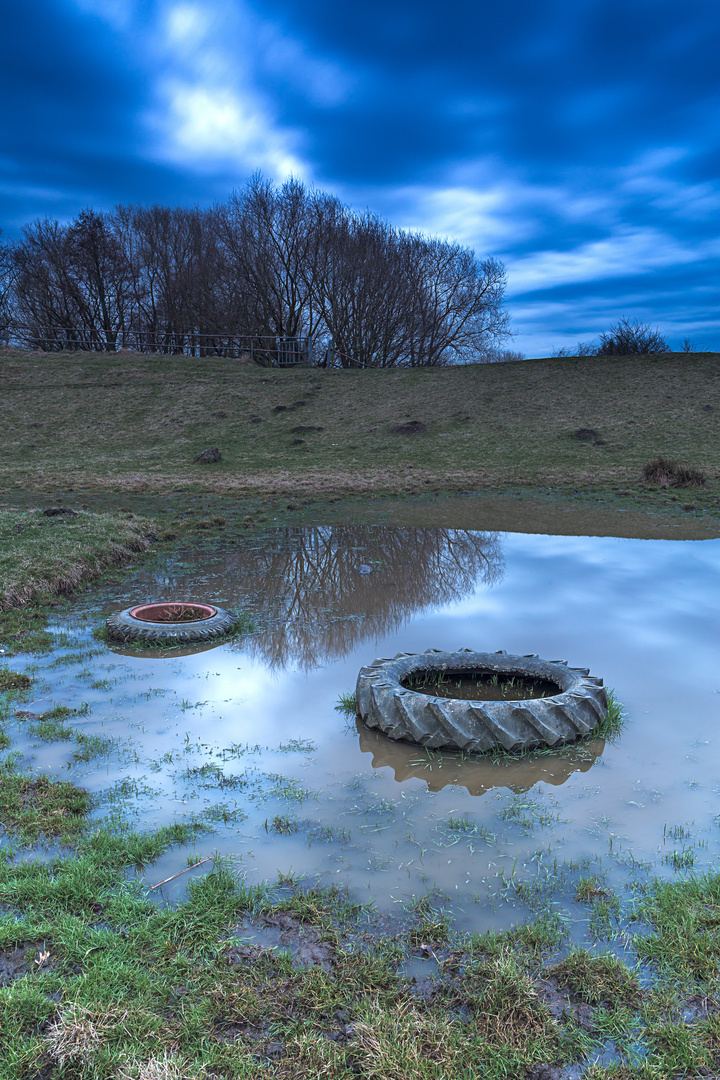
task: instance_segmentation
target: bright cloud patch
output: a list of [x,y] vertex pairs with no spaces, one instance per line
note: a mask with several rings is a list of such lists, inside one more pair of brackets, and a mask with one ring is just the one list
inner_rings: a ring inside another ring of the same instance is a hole
[[278,178],[303,175],[303,165],[289,148],[289,135],[273,128],[259,104],[236,90],[217,86],[169,81],[164,89],[168,105],[170,153],[185,159],[204,160],[213,167],[220,159],[231,159],[248,169],[259,168]]
[[279,88],[290,85],[294,93],[326,108],[342,100],[349,84],[347,78],[332,64],[308,54],[302,44],[282,32],[280,27],[259,17],[246,4],[217,0],[214,4],[184,2],[168,6],[161,17],[159,55],[164,73],[158,84],[160,108],[155,110],[154,125],[164,132],[165,156],[174,161],[192,163],[205,170],[224,162],[247,174],[259,168],[276,179],[307,174],[307,168],[300,157],[302,134],[279,121],[274,103]]
[[[586,243],[571,251],[541,251],[515,261],[512,267],[511,288],[513,292],[525,292],[571,284],[642,274],[654,269],[691,263],[698,259],[698,249],[681,243],[655,229],[625,231],[597,242]],[[720,244],[716,241],[706,245],[704,254],[717,253]]]

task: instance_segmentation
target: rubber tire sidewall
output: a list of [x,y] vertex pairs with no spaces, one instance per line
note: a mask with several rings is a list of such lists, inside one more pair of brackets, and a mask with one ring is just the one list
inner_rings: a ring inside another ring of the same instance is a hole
[[238,622],[238,616],[227,610],[217,607],[214,615],[207,619],[195,622],[157,623],[139,619],[131,614],[133,608],[127,608],[120,612],[109,616],[106,621],[107,634],[111,640],[124,643],[137,642],[148,644],[166,645],[200,642],[208,642],[228,634]]

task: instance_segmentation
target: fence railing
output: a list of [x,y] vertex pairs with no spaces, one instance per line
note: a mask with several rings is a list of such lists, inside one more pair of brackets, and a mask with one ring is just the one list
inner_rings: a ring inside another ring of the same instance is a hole
[[215,356],[239,359],[265,366],[277,366],[284,367],[319,364],[332,366],[336,358],[331,345],[316,350],[312,338],[299,336],[275,336],[251,334],[237,334],[225,331],[202,332],[193,330],[127,330],[109,331],[92,328],[72,328],[45,325],[41,326],[11,326],[0,332],[0,340],[7,346],[48,352],[73,351],[106,352],[112,353],[124,350],[147,354],[196,357]]

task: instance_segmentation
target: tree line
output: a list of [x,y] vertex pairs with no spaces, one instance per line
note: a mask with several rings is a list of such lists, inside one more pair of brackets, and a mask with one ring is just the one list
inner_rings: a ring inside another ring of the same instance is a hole
[[402,231],[372,212],[357,213],[333,196],[292,179],[279,186],[257,174],[226,201],[210,208],[122,205],[104,214],[87,208],[68,224],[46,219],[29,224],[18,241],[0,246],[0,328],[22,345],[52,351],[70,348],[104,351],[127,347],[153,352],[235,356],[249,354],[259,362],[270,363],[282,356],[338,366],[386,367],[440,365],[496,358],[498,344],[509,335],[504,299],[506,278],[504,265],[494,258],[479,258],[471,249],[438,238]]

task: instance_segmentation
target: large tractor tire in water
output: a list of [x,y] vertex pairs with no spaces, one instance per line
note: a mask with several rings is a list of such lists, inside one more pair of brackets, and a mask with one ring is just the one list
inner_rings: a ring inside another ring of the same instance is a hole
[[[429,748],[453,748],[475,753],[498,749],[511,752],[564,745],[591,733],[596,724],[607,716],[607,695],[601,679],[589,676],[588,669],[568,667],[566,661],[543,661],[537,655],[515,656],[504,652],[482,653],[465,650],[451,653],[429,650],[423,654],[400,653],[391,659],[380,658],[360,670],[356,690],[356,711],[367,727],[379,729],[392,739],[408,741]],[[452,675],[461,677],[496,676],[501,680],[517,677],[540,683],[551,683],[559,691],[548,696],[514,700],[468,700],[419,692],[403,684],[426,674],[430,679]]]
[[[124,643],[133,642],[151,645],[170,646],[198,642],[209,642],[230,632],[237,625],[238,617],[230,611],[204,604],[172,602],[138,605],[109,616],[106,621],[108,636],[113,640]],[[173,620],[173,616],[183,615],[186,617]]]

